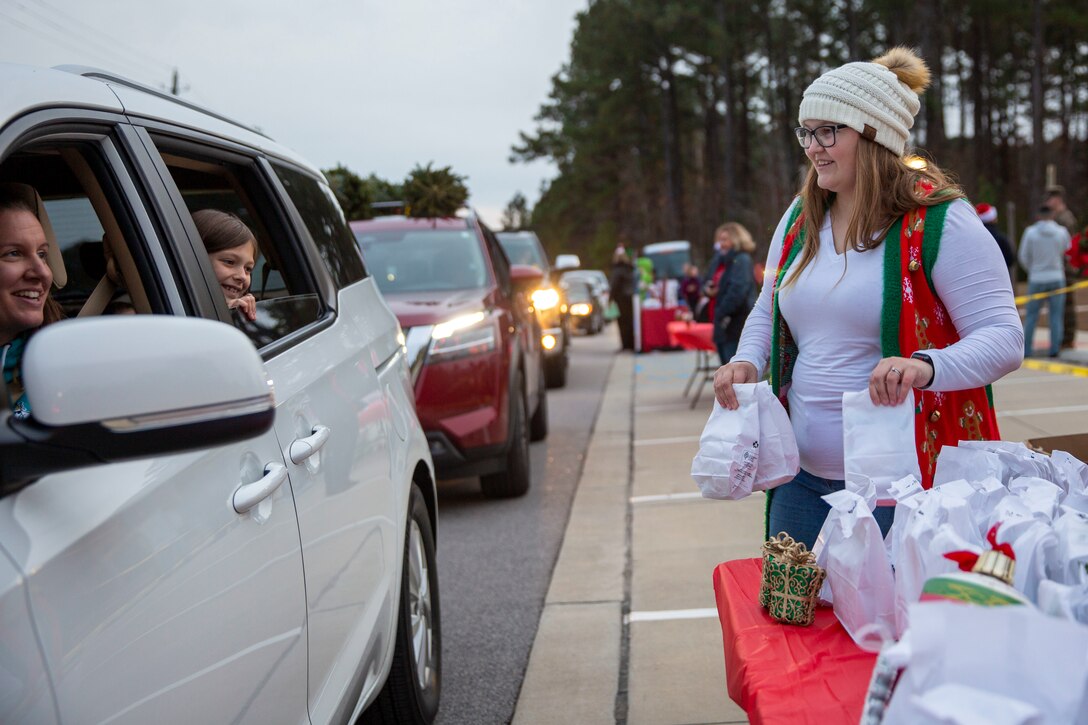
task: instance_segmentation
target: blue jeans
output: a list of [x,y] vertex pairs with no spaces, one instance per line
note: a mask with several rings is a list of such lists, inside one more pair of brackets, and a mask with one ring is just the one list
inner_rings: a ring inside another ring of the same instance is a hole
[[[1065,294],[1053,295],[1048,298],[1049,348],[1049,353],[1053,358],[1058,356],[1063,335],[1063,329]],[[1025,344],[1025,358],[1033,353],[1033,339],[1040,308],[1044,300],[1040,299],[1034,299],[1027,302],[1024,324]],[[1062,283],[1056,282],[1028,283],[1027,291],[1029,295],[1052,291],[1064,287]]]
[[739,340],[733,340],[715,339],[715,344],[717,348],[719,358],[722,365],[728,364],[732,356],[736,354],[739,344]]
[[[793,480],[773,490],[769,510],[769,535],[774,536],[783,530],[796,541],[803,542],[811,551],[830,509],[829,505],[822,500],[822,496],[844,489],[844,480],[835,480],[818,477],[802,469]],[[874,515],[884,536],[892,525],[894,506],[881,506],[876,508]]]

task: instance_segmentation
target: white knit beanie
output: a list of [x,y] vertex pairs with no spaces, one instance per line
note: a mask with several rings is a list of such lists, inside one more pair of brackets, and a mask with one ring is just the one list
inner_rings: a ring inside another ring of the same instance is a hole
[[929,84],[929,72],[924,62],[909,48],[895,48],[872,62],[852,62],[827,72],[814,81],[804,92],[799,111],[799,121],[824,120],[847,125],[863,136],[889,149],[898,156],[903,155],[909,131],[920,107],[919,94]]

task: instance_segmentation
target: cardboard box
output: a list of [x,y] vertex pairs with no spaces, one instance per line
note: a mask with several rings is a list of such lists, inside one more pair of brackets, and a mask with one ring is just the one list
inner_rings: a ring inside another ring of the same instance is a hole
[[1082,461],[1088,461],[1088,433],[1082,433],[1036,438],[1026,441],[1027,445],[1040,449],[1049,454],[1054,450],[1063,450]]

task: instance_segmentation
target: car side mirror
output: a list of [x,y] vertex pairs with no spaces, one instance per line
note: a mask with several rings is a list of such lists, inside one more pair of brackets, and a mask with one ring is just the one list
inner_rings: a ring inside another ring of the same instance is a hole
[[0,413],[0,492],[12,491],[43,475],[95,464],[216,446],[250,438],[269,431],[275,419],[274,393],[255,347],[241,331],[220,322],[167,316],[141,315],[68,320],[44,327],[30,338],[22,362],[22,377],[32,414],[19,420],[7,409]]
[[514,286],[519,292],[530,293],[541,285],[544,280],[544,274],[539,268],[529,265],[513,264],[510,269],[510,274],[511,280]]

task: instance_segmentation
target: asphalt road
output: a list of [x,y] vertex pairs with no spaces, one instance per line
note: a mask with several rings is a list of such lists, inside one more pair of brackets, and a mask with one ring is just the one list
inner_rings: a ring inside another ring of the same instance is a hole
[[567,386],[548,391],[549,437],[531,446],[532,480],[529,492],[521,498],[495,501],[482,497],[477,478],[444,481],[439,484],[439,531],[438,558],[442,621],[443,677],[439,725],[490,725],[511,721],[551,575],[556,560],[607,375],[619,345],[615,324],[598,336],[575,336]]

